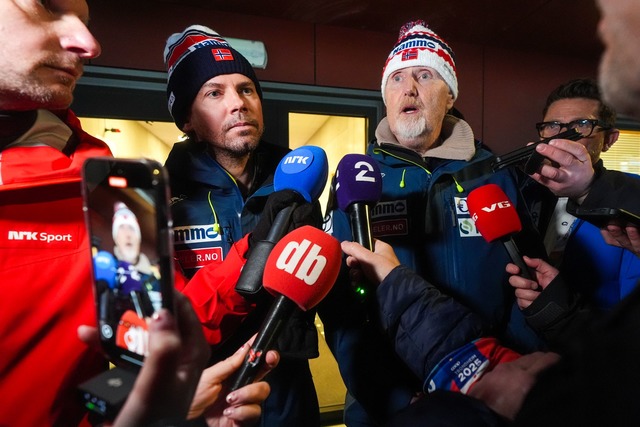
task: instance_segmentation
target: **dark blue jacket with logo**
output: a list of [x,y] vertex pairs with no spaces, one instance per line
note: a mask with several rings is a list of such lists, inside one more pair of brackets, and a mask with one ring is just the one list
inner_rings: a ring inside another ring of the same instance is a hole
[[[185,273],[190,279],[199,268],[207,264],[220,263],[226,258],[232,245],[254,229],[260,218],[268,197],[273,191],[273,175],[280,161],[290,150],[261,141],[254,154],[254,192],[245,199],[234,179],[206,151],[206,144],[189,141],[175,144],[166,162],[172,188],[172,206],[176,257]],[[319,419],[317,399],[307,359],[318,357],[317,332],[314,323],[315,311],[294,313],[277,343],[282,356],[280,364],[267,379],[271,386],[271,393],[264,405],[260,426],[300,425],[319,425]],[[212,362],[216,362],[230,355],[258,330],[271,302],[260,300],[254,311],[250,313],[233,336],[222,336],[222,342],[213,349]]]
[[175,145],[166,162],[172,186],[172,212],[174,224],[175,254],[186,275],[191,278],[202,265],[222,262],[232,245],[253,230],[259,219],[267,197],[273,192],[273,175],[278,163],[289,150],[262,142],[256,153],[255,191],[245,199],[233,177],[196,143],[186,141]]
[[[372,235],[392,245],[401,263],[414,271],[445,293],[454,297],[478,315],[484,323],[475,333],[491,334],[516,351],[527,352],[541,348],[541,341],[528,326],[515,302],[514,292],[509,284],[505,266],[511,260],[502,242],[487,243],[477,230],[466,207],[466,198],[470,191],[490,183],[499,185],[515,205],[520,201],[519,189],[512,173],[506,170],[495,173],[487,172],[493,154],[475,145],[472,134],[467,124],[447,116],[446,126],[467,129],[462,138],[470,151],[470,161],[422,157],[413,151],[391,142],[380,142],[380,126],[387,126],[383,120],[376,131],[377,140],[368,146],[368,154],[378,162],[382,174],[383,188],[381,200],[371,212]],[[384,423],[389,417],[408,404],[415,391],[423,388],[397,359],[386,337],[381,336],[378,320],[349,282],[344,274],[319,309],[329,345],[335,355],[348,390],[376,421]],[[397,319],[401,316],[421,316],[419,304],[415,304],[415,298],[431,298],[432,293],[402,293],[402,282],[395,288],[390,286],[380,287],[377,299],[384,302],[385,316]],[[326,229],[340,240],[352,240],[348,215],[335,209]],[[440,352],[453,349],[461,343],[457,340],[449,340],[444,327],[432,330],[426,329],[420,339],[442,345],[430,346]],[[441,322],[445,325],[449,323],[453,332],[456,327],[469,328],[468,322],[459,325],[449,309],[443,309]],[[396,341],[395,350],[407,359],[419,346],[403,346]],[[438,301],[425,300],[431,310],[439,310]],[[432,312],[429,321],[436,322],[437,315]],[[394,330],[394,325],[384,325],[386,330]],[[462,331],[456,331],[459,335],[470,336]],[[429,356],[415,354],[416,359]],[[451,151],[436,155],[450,155]],[[441,307],[449,307],[444,300]]]

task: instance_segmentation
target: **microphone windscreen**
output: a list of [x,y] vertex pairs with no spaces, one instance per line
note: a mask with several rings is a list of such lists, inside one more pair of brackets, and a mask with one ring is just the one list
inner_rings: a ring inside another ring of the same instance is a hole
[[93,257],[94,275],[94,279],[97,281],[104,280],[110,288],[114,288],[115,284],[117,268],[117,263],[115,257],[110,253],[106,251],[100,251]]
[[304,311],[311,309],[321,301],[329,292],[337,278],[340,269],[342,253],[339,241],[323,231],[311,226],[307,225],[293,230],[282,238],[274,247],[265,266],[263,284],[264,288],[274,295],[283,295],[293,301]]
[[115,341],[117,346],[121,347],[138,354],[146,356],[148,353],[148,327],[146,321],[138,316],[133,310],[126,310],[119,320],[116,332],[116,337]]
[[336,170],[336,187],[335,191],[338,206],[340,210],[346,211],[348,207],[354,203],[363,203],[368,205],[372,205],[378,202],[381,196],[382,190],[382,179],[380,170],[376,161],[370,157],[362,154],[347,154],[340,161]]
[[322,148],[314,146],[303,146],[293,150],[281,159],[276,169],[274,176],[274,191],[287,190],[292,190],[303,196],[306,201],[310,203],[318,199],[324,189],[328,175],[328,162],[326,154]]
[[499,186],[495,184],[487,184],[471,191],[467,198],[467,206],[478,230],[488,243],[521,231],[522,226],[516,210],[509,198]]

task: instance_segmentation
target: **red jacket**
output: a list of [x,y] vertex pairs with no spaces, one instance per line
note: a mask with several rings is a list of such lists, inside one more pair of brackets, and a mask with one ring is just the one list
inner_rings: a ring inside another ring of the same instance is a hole
[[242,267],[246,262],[244,255],[248,249],[248,234],[242,239],[235,243],[222,263],[211,263],[198,270],[191,280],[183,287],[177,282],[175,287],[188,297],[195,311],[203,326],[203,330],[208,342],[213,345],[219,344],[234,332],[246,316],[255,306],[247,301],[235,291],[235,286],[240,276]]
[[71,111],[61,112],[61,118],[72,128],[77,139],[77,145],[69,157],[51,146],[11,147],[0,151],[0,313],[0,426],[22,427],[62,425],[71,426],[79,424],[85,413],[76,390],[76,385],[106,368],[104,357],[88,348],[76,337],[79,324],[95,324],[95,313],[90,275],[89,239],[84,225],[81,197],[80,172],[83,161],[88,157],[111,155],[106,144],[82,131],[78,120]]

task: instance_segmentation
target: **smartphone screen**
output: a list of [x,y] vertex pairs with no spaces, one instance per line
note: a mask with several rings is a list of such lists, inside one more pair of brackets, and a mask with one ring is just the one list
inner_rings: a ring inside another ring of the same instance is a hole
[[109,158],[94,158],[85,163],[83,173],[83,189],[85,216],[90,234],[94,289],[99,333],[103,347],[114,364],[140,366],[148,352],[148,323],[156,311],[173,306],[173,281],[171,232],[165,172],[159,163],[147,160],[125,160]]

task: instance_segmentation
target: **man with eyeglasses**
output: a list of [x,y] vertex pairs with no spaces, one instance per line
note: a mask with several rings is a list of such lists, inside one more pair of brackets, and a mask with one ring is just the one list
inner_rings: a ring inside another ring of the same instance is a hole
[[[579,292],[587,301],[600,309],[609,309],[632,291],[640,278],[640,259],[631,252],[619,247],[609,245],[603,238],[598,227],[574,216],[567,212],[568,197],[558,197],[546,187],[528,178],[522,190],[534,220],[544,240],[550,263],[561,272],[567,281],[567,292]],[[620,132],[615,128],[616,112],[602,100],[597,82],[591,79],[575,79],[559,86],[549,94],[543,112],[543,121],[536,124],[540,138],[549,138],[569,129],[574,129],[584,136],[576,142],[585,147],[590,157],[590,163],[598,176],[606,172],[599,154],[608,150],[617,140]],[[526,289],[517,291],[518,301],[529,323],[557,350],[562,350],[564,342],[556,334],[557,319],[566,313],[551,303],[557,296],[557,289],[546,292],[535,292]]]
[[[635,397],[640,378],[637,365],[640,354],[640,287],[638,287],[609,314],[582,331],[567,335],[572,342],[572,351],[557,365],[539,377],[538,382],[531,390],[515,422],[516,426],[628,426],[640,424],[640,412]],[[605,101],[621,112],[640,120],[640,8],[635,0],[597,0],[601,15],[598,29],[604,48],[599,69],[599,82]],[[588,154],[583,145],[565,140],[556,140],[536,147],[536,151],[553,160],[556,165],[545,165],[535,179],[545,182],[558,194],[574,194],[583,207],[610,207],[623,208],[633,212],[640,212],[640,181],[618,171],[605,171],[598,175],[587,160]],[[639,242],[637,226],[618,227],[606,226],[606,233],[613,235],[612,231],[617,228],[619,243],[634,250],[633,241]],[[542,268],[538,268],[538,282],[548,282],[552,277]]]

